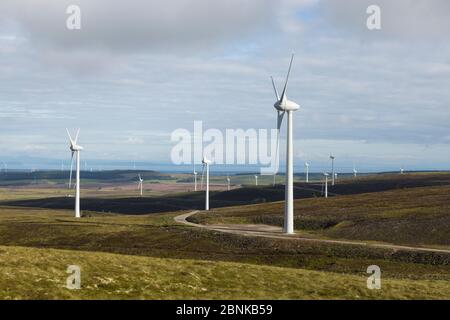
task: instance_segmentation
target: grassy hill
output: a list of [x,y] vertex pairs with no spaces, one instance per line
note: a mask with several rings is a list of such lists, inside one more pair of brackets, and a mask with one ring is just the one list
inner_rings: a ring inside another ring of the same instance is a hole
[[[295,227],[301,233],[332,238],[369,240],[408,245],[423,245],[450,246],[450,186],[413,188],[335,197],[327,199],[323,198],[295,200]],[[220,223],[259,223],[282,226],[284,202],[262,204],[233,208],[214,209],[211,213],[200,213],[190,219],[195,222],[213,224]]]
[[[232,298],[446,298],[450,280],[450,255],[445,253],[417,252],[379,248],[249,237],[206,230],[176,224],[172,218],[189,209],[203,207],[204,193],[185,193],[160,197],[134,198],[98,198],[94,196],[81,199],[86,218],[73,219],[73,198],[59,197],[52,198],[50,190],[33,190],[0,188],[0,197],[9,199],[0,203],[0,286],[7,289],[0,292],[0,298]],[[449,174],[402,175],[389,175],[380,180],[377,176],[356,181],[340,181],[339,188],[348,194],[329,198],[302,197],[315,185],[296,185],[297,194],[295,220],[297,230],[308,237],[341,238],[449,248],[449,220],[450,186],[447,182]],[[193,219],[202,223],[260,223],[280,225],[282,220],[283,202],[272,202],[283,195],[283,186],[263,187],[246,187],[228,192],[213,192],[212,197],[213,212],[196,214]],[[80,264],[85,272],[85,290],[73,292],[63,288],[67,264]],[[384,290],[377,292],[368,291],[365,286],[366,268],[373,264],[381,266]],[[389,191],[378,192],[381,187]],[[86,211],[89,203],[91,211]]]
[[[334,299],[338,297],[342,299],[450,299],[449,282],[445,281],[382,279],[382,290],[369,290],[366,286],[367,275],[362,269],[360,275],[351,275],[295,269],[211,261],[163,259],[104,253],[0,246],[0,288],[0,299]],[[81,290],[70,290],[65,287],[67,275],[66,270],[69,265],[77,265],[81,267]]]

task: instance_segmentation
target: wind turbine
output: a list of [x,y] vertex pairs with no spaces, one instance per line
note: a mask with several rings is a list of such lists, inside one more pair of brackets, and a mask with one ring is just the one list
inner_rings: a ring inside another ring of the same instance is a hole
[[255,186],[258,186],[258,176],[257,175],[253,176],[255,177]]
[[77,218],[81,218],[80,209],[80,152],[84,148],[77,144],[78,137],[80,129],[78,129],[74,140],[72,138],[70,134],[68,129],[66,129],[70,141],[71,159],[71,168],[70,172],[69,189],[71,186],[72,175],[73,165],[73,158],[75,153],[76,155],[76,188],[75,211],[75,217]]
[[335,184],[335,179],[334,164],[335,157],[331,154],[330,153],[330,158],[332,162],[332,174],[331,172],[332,178],[332,186],[336,185]]
[[404,170],[403,165],[400,169],[400,174],[404,174]]
[[309,168],[310,164],[307,162],[305,162],[305,171],[306,179],[306,183],[309,183]]
[[227,174],[227,179],[226,177],[227,181],[227,190],[230,191],[230,178]]
[[287,234],[294,234],[294,212],[293,189],[293,112],[298,110],[301,107],[295,102],[288,100],[287,95],[287,88],[290,74],[294,57],[294,53],[292,55],[285,83],[281,96],[278,93],[273,78],[272,79],[272,83],[277,100],[274,106],[277,111],[277,128],[278,132],[277,139],[277,152],[276,161],[278,161],[279,138],[280,130],[285,113],[287,113],[287,122],[286,169],[285,198],[284,223],[283,232]]
[[203,182],[205,170],[206,170],[206,178],[205,201],[205,211],[209,211],[209,167],[211,163],[212,162],[205,157],[207,156],[204,156],[202,162],[203,166],[202,175],[202,184],[203,186]]
[[354,166],[353,170],[353,174],[356,179],[357,176],[358,171],[357,170]]
[[336,182],[338,178],[338,173],[335,173],[334,176]]
[[194,190],[196,193],[197,189],[197,176],[198,174],[195,170],[195,166],[194,168],[193,174],[194,176]]
[[143,181],[144,181],[141,176],[140,173],[138,176],[139,180],[138,187],[140,190],[140,195],[142,198],[143,192]]
[[328,178],[329,174],[328,173],[324,173],[325,181],[325,198],[328,198]]

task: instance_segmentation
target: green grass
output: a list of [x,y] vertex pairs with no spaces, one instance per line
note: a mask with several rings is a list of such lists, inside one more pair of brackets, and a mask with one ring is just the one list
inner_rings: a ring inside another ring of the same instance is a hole
[[[382,278],[382,290],[369,290],[366,286],[367,273],[361,268],[359,275],[351,275],[295,269],[211,261],[161,259],[92,252],[78,252],[63,250],[4,247],[0,247],[0,288],[0,299],[337,299],[450,299],[449,281],[401,280]],[[78,265],[81,269],[81,290],[70,290],[66,288],[67,269],[68,265]]]

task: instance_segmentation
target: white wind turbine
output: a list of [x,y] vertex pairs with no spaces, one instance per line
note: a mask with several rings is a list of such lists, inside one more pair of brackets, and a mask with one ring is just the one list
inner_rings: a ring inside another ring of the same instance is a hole
[[400,169],[400,174],[404,174],[404,170],[403,165]]
[[210,159],[209,161],[204,155],[202,162],[203,167],[201,183],[203,187],[204,172],[206,171],[206,177],[205,200],[205,211],[209,211],[209,167],[211,163]]
[[194,190],[196,193],[197,189],[197,178],[198,172],[195,171],[195,165],[194,168],[194,172],[193,170],[194,180]]
[[328,173],[324,173],[325,181],[325,198],[328,198],[328,178],[329,174]]
[[332,173],[331,171],[332,179],[332,186],[336,185],[335,184],[335,179],[334,164],[335,157],[331,154],[330,153],[330,158],[332,162]]
[[138,187],[140,190],[140,195],[142,198],[143,192],[143,181],[144,181],[140,174],[138,176],[139,181],[138,183]]
[[258,176],[257,175],[253,176],[255,177],[255,186],[258,186]]
[[66,129],[70,141],[71,159],[71,167],[70,172],[69,189],[71,186],[72,175],[73,165],[73,158],[75,153],[76,155],[76,188],[75,211],[75,217],[77,218],[81,218],[80,207],[80,152],[84,148],[77,144],[78,137],[80,129],[78,129],[74,140],[72,139],[68,129]]
[[227,189],[229,192],[231,188],[230,185],[230,181],[231,181],[229,176],[227,174],[227,179],[226,177],[227,183]]
[[276,95],[277,101],[274,106],[278,113],[277,122],[278,137],[277,138],[277,153],[276,160],[278,164],[278,158],[279,140],[280,130],[285,113],[287,113],[287,141],[286,164],[286,173],[285,196],[284,225],[283,232],[289,234],[294,234],[294,212],[293,189],[293,112],[301,108],[298,104],[287,99],[287,87],[291,70],[294,57],[294,53],[291,58],[290,64],[287,75],[285,85],[280,97],[278,93],[273,78],[272,79],[272,84]]
[[309,183],[309,168],[310,164],[306,161],[304,165],[305,165],[305,171],[306,179],[306,183]]
[[354,166],[353,170],[353,174],[356,179],[358,172],[356,168]]

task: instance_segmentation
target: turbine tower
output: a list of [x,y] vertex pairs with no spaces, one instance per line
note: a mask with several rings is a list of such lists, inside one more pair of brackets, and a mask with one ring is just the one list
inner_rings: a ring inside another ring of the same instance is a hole
[[294,57],[294,53],[292,55],[285,83],[281,96],[278,93],[273,78],[272,79],[272,83],[277,100],[274,106],[278,113],[277,120],[277,128],[278,132],[277,141],[277,152],[276,161],[278,161],[279,138],[280,130],[285,113],[287,113],[287,133],[286,172],[285,195],[284,225],[283,232],[287,234],[294,234],[294,212],[293,189],[293,112],[298,110],[301,107],[295,102],[288,100],[287,95],[287,88],[290,74]]
[[140,195],[142,198],[143,194],[143,181],[144,181],[139,173],[138,177],[139,181],[138,183],[138,187],[140,190]]
[[332,178],[332,186],[336,185],[335,184],[335,179],[334,164],[335,157],[331,154],[330,153],[330,158],[332,162],[332,174],[331,172]]
[[193,174],[194,176],[194,190],[196,193],[197,189],[197,176],[198,174],[195,170],[195,166],[194,168]]
[[357,170],[354,166],[353,170],[353,174],[356,179],[357,176],[358,171]]
[[66,129],[70,141],[71,159],[71,168],[70,173],[69,188],[71,187],[71,183],[73,166],[73,158],[75,153],[76,155],[76,188],[75,211],[75,217],[77,218],[81,218],[80,207],[80,152],[84,148],[77,144],[80,129],[78,129],[76,134],[75,139],[72,139],[68,129]]
[[227,179],[226,177],[227,181],[227,190],[230,191],[230,178],[227,174]]
[[209,161],[204,155],[202,162],[203,166],[202,175],[202,186],[203,184],[204,174],[206,170],[206,178],[205,201],[205,211],[209,211],[209,167],[211,163],[210,159]]
[[328,198],[328,178],[329,174],[328,173],[324,173],[325,181],[325,198]]
[[305,171],[306,179],[306,183],[309,183],[309,168],[310,164],[307,162],[305,162]]
[[400,174],[404,174],[404,170],[403,165],[400,169]]
[[258,186],[258,176],[257,175],[253,176],[255,177],[255,186]]

